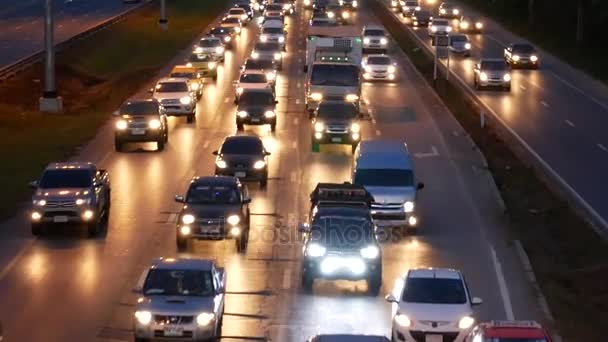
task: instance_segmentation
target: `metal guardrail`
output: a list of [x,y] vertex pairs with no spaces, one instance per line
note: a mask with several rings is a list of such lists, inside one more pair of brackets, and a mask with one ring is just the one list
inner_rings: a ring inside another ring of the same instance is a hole
[[[115,16],[107,19],[98,24],[67,39],[61,42],[56,44],[56,51],[59,51],[69,46],[78,41],[90,36],[119,22],[126,18],[136,10],[142,8],[151,4],[151,0],[146,0],[140,4],[122,12]],[[0,82],[10,78],[34,64],[44,59],[44,50],[41,50],[0,69]]]
[[[608,222],[580,195],[563,178],[520,136],[487,104],[481,99],[477,95],[470,85],[455,72],[451,70],[448,71],[447,66],[445,62],[440,62],[437,67],[444,75],[448,72],[450,72],[449,82],[460,89],[468,99],[480,109],[480,112],[492,114],[489,118],[493,119],[495,123],[498,123],[497,128],[502,129],[510,139],[521,147],[527,153],[528,161],[532,163],[536,169],[544,173],[557,191],[559,191],[582,215],[583,219],[590,223],[592,227],[599,235],[608,240]],[[379,0],[375,0],[387,13],[387,17],[402,25],[402,30],[406,32],[416,40],[417,44],[425,54],[434,59],[434,54],[433,49],[408,26],[402,23],[385,1]]]

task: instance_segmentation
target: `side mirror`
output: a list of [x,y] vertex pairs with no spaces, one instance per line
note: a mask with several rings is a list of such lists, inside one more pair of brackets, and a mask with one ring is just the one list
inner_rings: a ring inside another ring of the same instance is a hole
[[301,233],[308,233],[310,231],[310,227],[308,223],[301,223],[298,228],[298,231]]
[[385,300],[390,303],[398,303],[398,301],[393,294],[389,294],[385,296]]
[[243,204],[247,204],[251,203],[252,199],[250,198],[251,197],[245,196],[242,201]]
[[175,201],[175,202],[182,203],[186,202],[185,201],[185,200],[184,196],[180,195],[177,195],[174,197]]
[[473,297],[471,301],[471,305],[476,306],[476,305],[480,305],[484,302],[483,301],[482,299],[477,297]]
[[38,180],[34,180],[34,181],[29,182],[29,187],[34,189],[38,188],[39,184],[39,181]]
[[216,150],[217,151],[213,151],[212,154],[216,156],[220,155],[218,154],[220,153]]
[[113,112],[112,115],[115,116],[120,116],[120,112],[117,110]]
[[270,152],[266,151],[264,153],[265,156],[269,156],[272,154]]
[[424,183],[420,182],[419,184],[418,182],[416,189],[418,190],[422,190],[424,187],[425,186]]

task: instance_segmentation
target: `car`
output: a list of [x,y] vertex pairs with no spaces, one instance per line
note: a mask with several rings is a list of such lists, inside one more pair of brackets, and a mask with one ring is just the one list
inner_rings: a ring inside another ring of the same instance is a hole
[[415,0],[417,1],[405,1],[404,4],[401,9],[401,13],[402,13],[404,17],[410,18],[414,15],[416,11],[420,11],[422,9],[419,3],[419,1]]
[[526,68],[539,69],[540,62],[537,51],[531,44],[525,43],[514,43],[507,46],[504,50],[504,58],[507,63],[512,67],[522,68]]
[[439,17],[441,18],[454,19],[459,19],[462,14],[461,10],[454,4],[452,3],[447,2],[443,2],[439,7],[438,12]]
[[295,9],[296,9],[293,3],[289,0],[273,0],[272,3],[281,6],[283,11],[284,15],[291,15],[295,13]]
[[419,223],[419,218],[417,214],[417,192],[424,188],[424,184],[416,182],[413,160],[405,142],[394,140],[375,139],[361,141],[354,155],[352,167],[351,182],[356,185],[363,186],[371,193],[375,200],[372,204],[372,216],[377,226],[388,228],[401,228],[407,231],[413,230]]
[[186,78],[161,78],[157,83],[155,87],[150,90],[152,97],[160,103],[163,114],[170,116],[186,116],[188,123],[193,123],[196,113],[197,105],[196,96],[189,86],[189,80]]
[[305,9],[309,9],[313,8],[315,1],[316,0],[303,0],[303,6]]
[[243,25],[242,21],[238,18],[233,17],[223,18],[220,24],[220,27],[233,29],[237,35],[240,35],[242,30]]
[[122,104],[120,108],[114,114],[117,118],[115,125],[114,144],[116,152],[121,152],[125,143],[142,142],[156,142],[158,151],[162,151],[168,141],[168,128],[167,117],[162,111],[158,101],[151,99],[144,99],[142,100],[129,100]]
[[270,125],[271,131],[275,133],[276,129],[277,118],[276,111],[276,104],[279,102],[275,100],[275,95],[270,87],[259,89],[244,89],[238,97],[236,112],[236,125],[238,131],[244,131],[244,125]]
[[484,27],[484,25],[483,21],[477,18],[470,16],[461,16],[458,27],[460,32],[467,33],[481,33]]
[[538,342],[553,342],[552,338],[549,332],[536,321],[495,320],[488,322],[483,322],[476,326],[465,340],[466,342],[489,341],[504,342],[502,341],[519,342],[531,341]]
[[261,90],[271,90],[274,97],[274,85],[273,80],[269,80],[265,72],[261,70],[252,70],[245,72],[241,73],[238,81],[235,81],[235,102],[237,103],[240,96],[244,91],[252,89]]
[[464,276],[457,270],[446,268],[413,268],[408,271],[404,278],[398,281],[393,293],[387,295],[386,300],[392,304],[392,341],[447,341],[462,342],[472,329],[475,321],[473,314],[473,307],[482,303],[481,299],[470,295]]
[[248,17],[246,20],[252,20],[254,16],[254,6],[252,3],[248,2],[249,3],[238,3],[234,4],[235,9],[236,8],[240,8],[244,9]]
[[327,16],[331,19],[335,19],[338,23],[344,24],[348,23],[351,16],[351,13],[349,9],[343,8],[337,3],[333,2],[329,2],[325,7],[325,12]]
[[258,22],[259,26],[263,26],[266,23],[270,21],[278,21],[284,24],[285,23],[285,19],[283,14],[279,11],[268,11],[270,12],[265,12],[264,16],[258,18]]
[[286,51],[286,40],[285,38],[286,32],[282,23],[274,20],[263,24],[261,28],[260,41],[263,42],[275,42],[279,44],[282,51]]
[[432,15],[431,15],[430,11],[426,10],[421,10],[415,12],[412,17],[412,25],[415,27],[428,27],[431,22],[433,19]]
[[224,19],[233,18],[240,20],[242,23],[247,21],[250,20],[249,15],[245,9],[240,7],[234,7],[230,9],[229,9]]
[[397,65],[390,56],[381,54],[371,54],[364,57],[362,61],[363,72],[363,78],[367,81],[395,81],[397,77]]
[[433,18],[430,25],[428,29],[428,33],[431,38],[432,38],[436,35],[446,35],[452,32],[452,27],[447,19],[445,19]]
[[509,65],[503,59],[484,58],[474,65],[473,72],[474,70],[474,86],[476,90],[479,90],[488,87],[497,87],[507,91],[511,91],[511,78]]
[[218,65],[220,60],[213,55],[215,54],[200,53],[195,49],[190,55],[186,62],[186,67],[194,67],[197,71],[201,78],[212,78],[213,81],[217,80],[218,74]]
[[382,336],[360,335],[335,334],[332,335],[326,334],[321,335],[317,335],[310,338],[307,342],[390,342],[386,337]]
[[110,213],[111,193],[109,174],[106,170],[97,168],[95,164],[87,162],[56,162],[48,165],[43,172],[39,180],[31,181],[29,186],[35,190],[32,199],[33,208],[30,213],[31,231],[34,236],[42,234],[49,226],[66,223],[81,224],[85,225],[89,236],[93,237],[101,233],[103,221],[108,219]]
[[388,35],[382,26],[374,25],[365,25],[362,31],[362,36],[363,42],[362,46],[364,54],[370,51],[376,51],[379,53],[386,53],[388,48],[389,40]]
[[211,260],[196,258],[157,258],[141,275],[138,282],[133,291],[140,295],[137,301],[133,318],[133,333],[135,342],[141,342],[157,339],[177,339],[184,341],[218,340],[221,334],[225,303],[226,281],[226,275],[224,269]]
[[467,35],[457,33],[459,34],[450,34],[450,43],[449,48],[450,52],[467,57],[471,57],[471,50],[472,46],[469,39]]
[[236,37],[236,32],[233,28],[228,28],[216,27],[211,29],[208,33],[209,36],[216,37],[220,38],[223,42],[225,47],[228,48],[232,48],[234,45],[235,35]]
[[203,79],[197,68],[185,65],[175,65],[169,74],[169,78],[186,78],[188,81],[190,89],[195,93],[197,100],[201,98],[203,94]]
[[339,4],[344,8],[352,10],[356,10],[359,6],[358,6],[359,4],[357,0],[339,0]]
[[219,150],[212,152],[216,156],[215,165],[215,175],[226,175],[238,177],[240,180],[251,181],[258,181],[261,188],[266,188],[268,180],[268,157],[271,154],[266,149],[261,139],[257,136],[237,135],[233,135],[225,138]]
[[178,216],[176,231],[176,243],[178,250],[182,251],[187,248],[189,240],[195,239],[204,240],[213,240],[234,239],[237,251],[241,253],[246,250],[249,238],[250,222],[250,215],[249,204],[251,200],[246,187],[237,178],[229,176],[208,176],[204,177],[193,177],[185,194],[175,196],[175,201],[184,204]]
[[312,115],[313,119],[311,123],[311,143],[313,152],[320,152],[320,144],[346,144],[351,145],[353,153],[361,139],[361,128],[359,122],[360,114],[357,108],[352,102],[332,101],[322,101]]
[[258,59],[272,60],[276,63],[278,71],[282,70],[283,59],[282,52],[282,48],[278,42],[257,42],[254,46],[251,54],[251,58]]
[[269,60],[248,58],[242,66],[241,69],[241,74],[247,72],[260,71],[264,72],[268,81],[271,82],[273,86],[276,84],[277,69],[276,64],[273,60]]
[[220,62],[224,62],[225,58],[225,54],[226,48],[224,43],[221,37],[215,36],[204,36],[199,42],[195,48],[194,52],[200,54],[204,54],[214,56],[212,57]]
[[301,280],[302,289],[306,292],[312,292],[315,279],[340,280],[366,280],[368,285],[368,292],[375,297],[379,292],[382,285],[382,249],[376,238],[376,232],[369,206],[372,200],[370,194],[363,187],[350,184],[341,184],[319,183],[310,195],[311,201],[311,209],[308,221],[300,225],[299,230],[303,235],[304,244],[303,249]]
[[264,10],[263,16],[268,16],[272,14],[272,16],[275,16],[275,14],[279,14],[282,18],[285,14],[285,13],[282,5],[274,3],[267,5]]

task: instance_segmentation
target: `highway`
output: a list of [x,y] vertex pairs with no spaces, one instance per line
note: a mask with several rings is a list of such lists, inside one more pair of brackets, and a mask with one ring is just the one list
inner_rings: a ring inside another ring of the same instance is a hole
[[[44,48],[44,1],[36,0],[0,0],[0,68],[10,64],[39,51]],[[136,6],[131,4],[123,4],[121,0],[55,0],[53,2],[55,18],[55,39],[58,44],[102,22]]]
[[[512,89],[510,93],[491,91],[476,91],[477,95],[482,102],[531,148],[598,216],[593,220],[608,228],[608,204],[604,199],[607,188],[603,180],[608,168],[608,136],[604,129],[608,123],[608,87],[589,76],[541,50],[539,70],[524,70],[516,69],[512,71]],[[513,42],[521,42],[526,40],[516,36],[491,20],[484,19],[485,27],[483,34],[469,34],[473,48],[471,58],[454,57],[451,61],[451,69],[473,89],[473,64],[481,58],[502,58],[504,47]],[[425,28],[416,29],[410,28],[430,47],[430,39]],[[465,7],[463,10],[466,15],[480,16],[474,11]],[[408,20],[401,19],[405,25]]]
[[[0,226],[0,316],[7,341],[132,341],[132,318],[137,295],[131,291],[144,268],[156,257],[177,255],[175,243],[175,218],[180,206],[172,200],[174,195],[183,193],[192,176],[213,174],[214,166],[213,152],[226,135],[236,134],[233,81],[257,37],[257,29],[250,23],[219,71],[217,83],[208,83],[199,105],[195,125],[189,125],[182,119],[170,118],[169,143],[163,152],[156,153],[154,144],[117,153],[113,147],[113,120],[107,123],[73,160],[92,161],[109,170],[112,183],[112,209],[106,234],[93,239],[69,229],[47,236],[32,238],[25,210]],[[303,62],[308,12],[301,10],[287,21],[288,38],[286,58],[277,85],[279,103],[277,133],[271,134],[268,129],[247,127],[245,133],[260,135],[270,152],[270,180],[265,191],[251,183],[252,234],[246,255],[237,255],[233,242],[196,242],[187,255],[216,259],[227,271],[227,303],[222,335],[225,341],[261,340],[300,342],[317,332],[346,332],[390,335],[390,307],[381,296],[371,297],[366,294],[364,282],[317,282],[313,294],[305,294],[299,289],[301,249],[296,227],[309,210],[308,194],[319,181],[341,182],[349,179],[351,157],[349,148],[324,148],[321,153],[310,153],[310,124],[304,111]],[[421,208],[422,221],[417,234],[383,244],[383,293],[391,292],[396,279],[413,266],[442,266],[462,269],[473,295],[485,299],[476,313],[480,320],[512,318],[545,320],[518,259],[509,243],[491,181],[483,167],[483,161],[457,123],[423,80],[414,71],[402,51],[392,48],[390,52],[400,63],[399,80],[397,84],[365,84],[363,94],[368,119],[362,126],[363,139],[388,138],[406,141],[415,158],[417,177],[426,184],[417,205]],[[355,26],[378,22],[363,8],[355,18]],[[183,51],[175,61],[183,60]]]

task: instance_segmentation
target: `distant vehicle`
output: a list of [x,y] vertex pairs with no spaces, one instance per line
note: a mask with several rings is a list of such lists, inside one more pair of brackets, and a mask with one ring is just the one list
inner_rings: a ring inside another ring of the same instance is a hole
[[393,305],[392,341],[447,341],[462,342],[472,329],[475,322],[473,315],[473,307],[482,303],[481,299],[470,295],[466,282],[460,271],[446,268],[413,268],[408,271],[404,278],[400,279],[400,286],[395,288],[392,294],[387,295],[386,300]]
[[249,2],[245,3],[238,3],[233,6],[236,7],[244,9],[248,16],[248,20],[249,20],[253,19],[254,15],[254,5],[253,5]]
[[278,71],[282,70],[283,58],[282,53],[282,49],[278,42],[257,42],[254,46],[251,54],[251,58],[256,59],[261,59],[272,60],[276,63]]
[[415,12],[412,17],[412,25],[415,27],[428,27],[431,22],[433,19],[432,15],[431,15],[430,11],[426,10],[421,10]]
[[274,92],[268,86],[264,89],[244,89],[238,97],[236,113],[236,125],[238,131],[244,131],[244,125],[270,125],[271,131],[275,133],[276,129],[277,118],[276,111],[276,104],[279,102],[275,100]]
[[188,123],[193,123],[196,113],[197,105],[195,93],[190,88],[188,79],[184,78],[163,78],[159,80],[154,88],[150,89],[153,98],[159,101],[163,113],[169,116],[186,116]]
[[226,45],[220,37],[212,36],[208,36],[202,38],[199,42],[195,48],[194,52],[199,54],[210,55],[219,61],[223,62],[225,58],[225,49],[226,51],[225,45]]
[[351,17],[351,10],[346,8],[341,7],[338,3],[333,2],[329,2],[325,7],[325,12],[330,19],[335,18],[339,24],[340,23],[344,24],[348,23]]
[[202,76],[195,67],[189,67],[185,65],[175,65],[168,76],[171,78],[187,78],[189,86],[192,92],[194,92],[197,100],[201,98],[203,93],[203,81]]
[[422,9],[419,3],[419,1],[405,1],[404,5],[402,6],[401,11],[404,17],[409,18],[410,18],[414,15],[416,11],[420,11]]
[[286,32],[282,23],[275,21],[271,21],[264,24],[261,28],[260,41],[263,42],[274,42],[278,43],[282,51],[286,51],[286,40],[285,38]]
[[248,58],[245,62],[241,68],[241,73],[245,73],[251,71],[262,71],[266,74],[266,79],[274,86],[276,82],[277,70],[276,63],[272,60],[268,60]]
[[364,73],[363,78],[368,81],[395,81],[397,77],[397,65],[390,56],[386,55],[378,54],[373,54],[364,57],[362,63]]
[[540,64],[539,58],[535,48],[531,45],[526,43],[514,43],[516,44],[511,44],[504,49],[504,59],[511,67],[516,68],[527,68],[538,69]]
[[376,238],[375,226],[370,213],[369,205],[373,199],[363,187],[350,184],[339,184],[319,183],[311,195],[311,211],[308,222],[301,224],[299,229],[304,239],[301,278],[302,287],[305,292],[312,292],[315,279],[341,280],[366,280],[368,284],[368,292],[374,296],[378,294],[382,285],[382,254],[381,247]]
[[336,101],[324,101],[319,104],[313,115],[311,135],[312,149],[313,152],[319,152],[321,144],[344,144],[351,145],[353,153],[361,139],[361,129],[359,119],[360,115],[356,106],[352,102]]
[[328,16],[328,13],[324,12],[320,12],[316,13],[313,13],[313,15],[310,21],[311,22],[311,26],[336,26],[338,25],[338,21],[336,17],[334,16]]
[[256,136],[250,136],[241,135],[237,136],[228,136],[223,142],[219,150],[212,153],[216,156],[215,167],[215,174],[233,176],[246,181],[259,181],[261,188],[266,188],[268,180],[268,156],[271,154],[265,148],[261,139]]
[[280,5],[282,8],[284,15],[291,15],[295,13],[295,7],[293,3],[289,0],[272,0],[272,4]]
[[237,81],[235,81],[235,103],[239,98],[244,91],[252,89],[263,90],[265,89],[270,90],[274,95],[274,80],[267,77],[266,73],[262,70],[250,70],[242,73]]
[[240,20],[241,23],[245,22],[249,20],[249,15],[245,9],[240,7],[232,7],[227,13],[226,17],[224,17],[224,19],[233,18]]
[[548,331],[535,321],[493,321],[481,323],[474,328],[466,339],[465,342],[490,341],[495,341],[499,342],[506,341],[511,341],[515,342],[522,341],[545,342],[552,342],[552,338]]
[[389,39],[388,35],[382,26],[374,25],[365,25],[362,31],[363,46],[362,44],[363,53],[368,53],[366,52],[373,51],[379,53],[386,53],[388,48]]
[[317,335],[310,338],[307,342],[390,342],[386,337],[382,336],[358,335],[348,335],[342,334],[344,335]]
[[233,29],[236,33],[238,35],[240,35],[242,30],[243,25],[242,21],[238,18],[233,17],[225,18],[221,21],[220,26],[220,27],[225,28],[229,28]]
[[198,53],[196,49],[190,55],[186,62],[186,66],[195,68],[202,78],[212,78],[214,81],[217,80],[218,73],[217,69],[220,59],[214,56],[214,54]]
[[463,34],[450,34],[450,44],[449,49],[452,53],[461,55],[465,57],[471,57],[471,50],[472,46],[467,35]]
[[141,342],[159,338],[164,339],[177,339],[184,341],[216,340],[220,337],[224,313],[226,284],[226,275],[224,269],[216,265],[214,261],[195,258],[159,258],[142,274],[134,291],[143,295],[136,303],[133,324],[133,331],[136,342]]
[[488,87],[496,87],[501,88],[506,91],[511,91],[511,78],[509,66],[503,59],[481,59],[474,67],[474,85],[477,90]]
[[339,3],[344,9],[355,10],[358,8],[358,0],[339,0]]
[[461,10],[454,4],[452,3],[447,2],[443,2],[439,7],[438,13],[440,18],[455,19],[459,18],[462,14]]
[[249,204],[251,200],[246,187],[236,177],[222,176],[209,176],[207,177],[194,177],[191,182],[185,194],[175,196],[175,201],[184,205],[179,214],[176,230],[176,242],[178,250],[182,251],[186,249],[188,241],[192,239],[207,240],[235,239],[236,250],[240,253],[246,250],[249,238],[250,220]]
[[352,174],[352,184],[363,186],[371,193],[375,200],[372,204],[372,216],[377,226],[383,227],[411,229],[417,226],[419,219],[416,206],[417,192],[425,187],[423,183],[416,183],[413,160],[404,142],[388,140],[366,140],[360,142],[353,159]]
[[462,16],[459,21],[459,31],[465,33],[481,33],[484,27],[484,22],[479,19],[475,18],[471,16]]
[[114,140],[115,150],[118,152],[122,151],[125,143],[144,142],[156,142],[158,151],[162,151],[168,141],[168,128],[167,117],[162,111],[159,103],[155,100],[147,99],[149,100],[131,100],[124,103],[114,114],[116,117]]
[[33,207],[30,214],[32,235],[39,235],[47,230],[49,226],[56,224],[72,223],[85,225],[89,236],[93,237],[101,232],[103,222],[109,217],[111,200],[110,196],[111,192],[109,175],[106,170],[97,168],[94,164],[85,162],[60,162],[49,164],[44,170],[40,179],[29,183],[35,191],[32,198]]
[[234,29],[230,28],[214,27],[216,28],[212,28],[209,32],[209,35],[212,36],[220,38],[223,42],[226,47],[230,48],[234,46],[234,40],[236,35],[236,31]]
[[452,32],[452,27],[447,19],[442,19],[434,18],[431,22],[428,33],[431,38],[435,36],[436,35],[446,35]]

